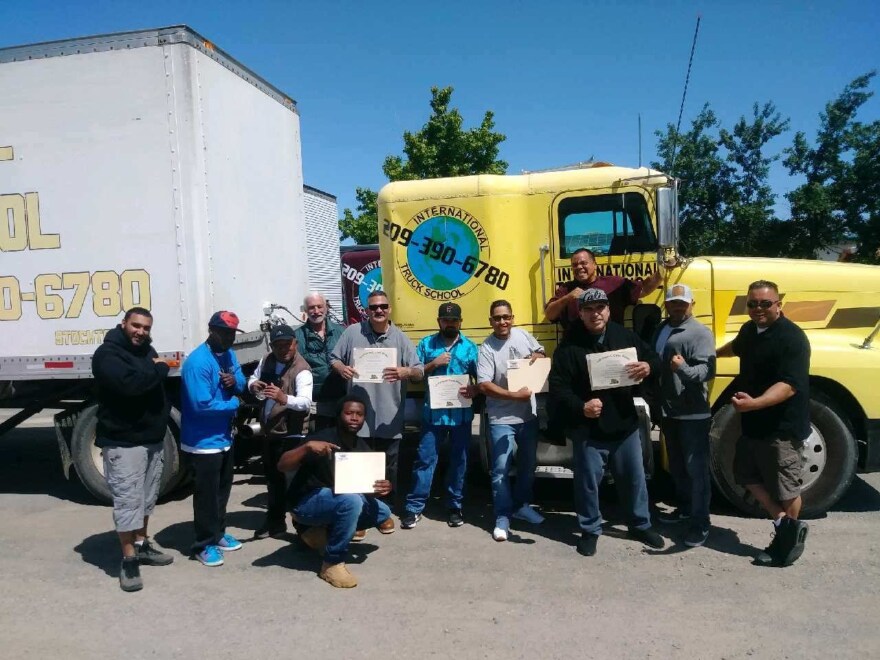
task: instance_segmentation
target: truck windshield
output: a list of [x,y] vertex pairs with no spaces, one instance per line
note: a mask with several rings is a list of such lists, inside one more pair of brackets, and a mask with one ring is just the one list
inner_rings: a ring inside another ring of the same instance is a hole
[[559,256],[563,258],[568,257],[578,249],[587,248],[593,251],[596,256],[621,255],[656,251],[657,242],[644,196],[638,193],[629,193],[570,197],[561,201],[558,208]]

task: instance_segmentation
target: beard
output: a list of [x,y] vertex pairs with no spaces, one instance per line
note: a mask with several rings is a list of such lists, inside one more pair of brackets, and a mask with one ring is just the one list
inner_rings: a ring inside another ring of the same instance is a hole
[[458,335],[460,331],[458,329],[451,327],[443,328],[440,332],[443,337],[449,339],[455,339]]

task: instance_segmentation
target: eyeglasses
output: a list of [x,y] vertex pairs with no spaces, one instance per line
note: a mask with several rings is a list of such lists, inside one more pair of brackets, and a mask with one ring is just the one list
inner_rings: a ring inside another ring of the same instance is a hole
[[749,309],[754,309],[759,308],[763,310],[767,310],[780,301],[762,300],[748,300],[746,304]]
[[501,315],[494,315],[490,317],[492,321],[496,322],[509,321],[513,320],[513,315],[507,314],[503,314]]
[[372,311],[384,310],[388,310],[390,306],[389,304],[372,304],[367,307]]

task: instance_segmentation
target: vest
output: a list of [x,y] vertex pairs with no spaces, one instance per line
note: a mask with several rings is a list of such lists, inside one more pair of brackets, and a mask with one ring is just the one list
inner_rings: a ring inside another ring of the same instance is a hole
[[[275,402],[267,415],[265,405],[260,411],[260,421],[264,434],[269,438],[291,435],[305,435],[308,431],[309,411],[303,412],[292,410],[281,404]],[[280,375],[279,388],[286,394],[296,397],[296,377],[301,371],[310,370],[309,365],[298,352],[291,363],[286,366]],[[263,361],[260,377],[264,382],[278,378],[276,371],[278,362],[273,353],[269,353]]]

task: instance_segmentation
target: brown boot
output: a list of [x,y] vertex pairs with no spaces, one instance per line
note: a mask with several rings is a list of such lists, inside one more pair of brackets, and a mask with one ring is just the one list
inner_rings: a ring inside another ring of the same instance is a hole
[[309,548],[318,552],[323,556],[327,542],[327,527],[310,527],[299,535],[302,542]]
[[323,563],[318,576],[336,588],[352,588],[357,586],[358,582],[354,575],[349,571],[344,563],[331,564]]
[[395,530],[395,526],[394,522],[393,517],[390,517],[376,527],[383,534],[392,534]]
[[364,540],[367,534],[367,530],[356,530],[350,542],[360,542]]

